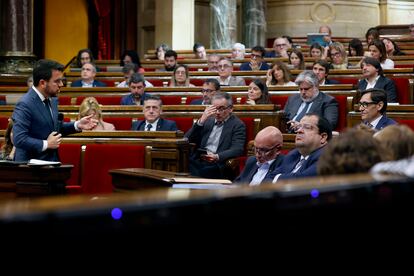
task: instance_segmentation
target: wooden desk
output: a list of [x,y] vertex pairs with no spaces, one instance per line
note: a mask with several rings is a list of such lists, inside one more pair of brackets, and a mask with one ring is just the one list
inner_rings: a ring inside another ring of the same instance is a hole
[[72,165],[64,165],[55,167],[51,166],[30,166],[26,165],[12,166],[7,166],[4,164],[0,164],[0,196],[2,197],[6,195],[14,197],[19,196],[47,195],[58,194],[65,194],[66,192],[65,188],[66,184],[65,182],[69,179],[71,175]]

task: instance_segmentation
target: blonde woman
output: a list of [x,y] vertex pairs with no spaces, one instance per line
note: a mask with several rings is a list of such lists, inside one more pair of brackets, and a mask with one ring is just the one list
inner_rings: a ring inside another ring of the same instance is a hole
[[86,97],[82,102],[79,108],[79,119],[92,114],[95,116],[91,117],[99,121],[98,122],[97,125],[90,131],[114,131],[115,129],[114,125],[103,121],[102,115],[101,108],[97,100],[93,97]]
[[329,55],[331,59],[331,69],[347,69],[349,65],[348,62],[348,58],[347,53],[345,48],[342,43],[336,42],[335,42],[330,45],[329,46]]

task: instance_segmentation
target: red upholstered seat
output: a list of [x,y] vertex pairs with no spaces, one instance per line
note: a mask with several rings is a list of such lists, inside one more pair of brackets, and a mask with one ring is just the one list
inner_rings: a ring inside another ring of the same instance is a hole
[[160,97],[162,101],[163,105],[180,105],[181,103],[182,97],[180,96],[176,96],[170,95],[172,96],[162,96]]
[[244,123],[246,127],[246,145],[250,140],[254,140],[255,136],[255,131],[254,118],[247,117],[243,117],[241,118],[240,118]]
[[101,81],[101,82],[105,83],[107,87],[113,87],[117,86],[115,84],[115,82],[119,82],[123,81],[121,79],[119,80],[103,79],[99,81]]
[[338,121],[337,125],[335,129],[337,131],[342,131],[346,128],[347,124],[346,119],[347,121],[347,96],[343,95],[337,95],[339,96],[334,96],[338,102]]
[[6,100],[6,96],[2,95],[0,97],[0,105],[6,105],[7,101]]
[[145,147],[141,145],[136,145],[90,144],[92,145],[87,145],[84,158],[84,170],[82,180],[82,192],[90,194],[107,193],[111,193],[113,189],[112,186],[112,179],[108,171],[113,169],[122,168],[144,168],[145,151]]
[[8,124],[8,117],[0,117],[0,129],[3,130],[7,128]]
[[188,96],[186,100],[186,105],[190,105],[193,100],[200,99],[203,97],[199,96]]
[[398,123],[401,124],[406,125],[412,129],[413,131],[414,129],[414,120],[408,119],[397,119]]
[[395,64],[395,68],[412,68],[414,67],[414,63],[412,64]]
[[71,172],[71,178],[67,181],[67,185],[74,186],[80,186],[80,178],[79,180],[80,172],[81,149],[81,145],[77,144],[61,144],[58,150],[59,156],[62,163],[63,164],[70,164],[74,165],[74,167]]
[[154,86],[157,87],[163,87],[163,82],[167,82],[167,84],[169,80],[153,79],[145,79],[149,82]]
[[122,117],[106,117],[105,116],[104,121],[110,123],[114,125],[116,130],[131,130],[132,124],[132,118]]
[[59,96],[59,105],[71,105],[71,101],[72,97],[68,96]]
[[272,103],[276,105],[280,105],[282,110],[283,108],[284,110],[284,108],[288,99],[288,96],[276,95],[272,95],[270,98]]
[[[117,96],[99,96],[95,97],[99,104],[106,105],[120,105],[120,104],[122,97],[121,95]],[[76,99],[76,105],[80,105],[82,102],[86,97],[84,96],[78,96]]]
[[185,133],[192,127],[193,123],[193,118],[187,117],[174,117],[170,118],[166,118],[166,119],[171,120],[176,122],[177,126],[177,128]]
[[408,78],[400,77],[396,78],[395,76],[395,78],[391,78],[394,82],[396,87],[397,93],[397,98],[399,103],[402,104],[411,104],[409,96],[409,80]]
[[203,86],[204,80],[205,79],[196,79],[192,78],[194,79],[190,79],[190,83],[196,86]]

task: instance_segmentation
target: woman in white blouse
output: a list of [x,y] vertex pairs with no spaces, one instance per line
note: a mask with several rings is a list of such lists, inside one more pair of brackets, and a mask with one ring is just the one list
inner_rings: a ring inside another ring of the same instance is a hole
[[273,86],[295,86],[296,84],[290,80],[291,76],[291,74],[286,64],[280,61],[275,61],[272,65],[271,69],[268,70],[267,75],[266,85],[270,87]]

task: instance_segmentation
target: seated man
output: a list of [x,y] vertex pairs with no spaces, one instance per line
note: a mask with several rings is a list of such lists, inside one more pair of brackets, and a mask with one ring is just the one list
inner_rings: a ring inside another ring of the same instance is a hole
[[121,105],[143,105],[144,101],[146,97],[145,88],[146,87],[145,82],[143,75],[142,75],[138,73],[135,73],[130,77],[129,82],[129,88],[131,93],[127,95],[122,97],[121,101]]
[[206,59],[207,57],[205,46],[199,43],[195,43],[193,47],[193,51],[196,59]]
[[173,50],[167,50],[164,56],[164,68],[158,69],[155,70],[159,72],[172,71],[170,72],[174,71],[174,70],[177,65],[177,53]]
[[274,40],[273,47],[273,51],[266,53],[265,57],[272,58],[277,58],[281,57],[288,58],[288,54],[287,50],[291,47],[290,43],[287,38],[283,37],[278,37]]
[[[117,87],[124,88],[128,88],[129,86],[129,80],[134,73],[138,73],[138,65],[134,63],[126,63],[122,69],[122,71],[125,80],[118,84]],[[148,87],[153,87],[153,85],[149,82],[145,80],[145,86]]]
[[230,173],[226,169],[226,160],[240,156],[244,153],[244,148],[246,137],[246,128],[243,122],[232,113],[233,109],[232,97],[226,93],[216,93],[212,99],[212,106],[208,106],[201,117],[185,135],[189,140],[190,143],[195,143],[196,147],[195,151],[190,157],[190,173],[194,176],[209,178],[225,178]]
[[220,56],[216,54],[211,54],[207,56],[208,70],[210,72],[218,72],[218,63],[220,59]]
[[338,104],[335,98],[322,92],[320,92],[318,88],[319,84],[319,80],[316,74],[310,70],[306,70],[299,74],[295,81],[295,82],[299,87],[300,93],[289,97],[285,107],[285,115],[288,120],[288,124],[290,124],[290,130],[294,130],[298,123],[306,113],[315,113],[327,119],[333,129],[336,127],[338,119]]
[[313,176],[317,176],[317,162],[322,152],[325,145],[327,145],[332,137],[332,129],[330,123],[324,118],[314,113],[308,113],[302,118],[300,122],[295,128],[296,133],[295,144],[296,148],[288,153],[284,158],[282,164],[274,171],[271,174],[267,175],[263,182],[264,183],[268,181],[275,183],[279,180],[284,179],[299,178]]
[[79,80],[74,81],[71,85],[71,87],[106,87],[106,84],[102,82],[98,81],[94,79],[96,75],[96,67],[91,63],[86,63],[82,66],[81,73],[81,79]]
[[229,60],[227,58],[223,58],[219,61],[218,66],[218,71],[219,77],[218,79],[220,83],[220,85],[231,86],[244,86],[246,85],[245,80],[241,77],[236,76],[232,76],[233,68],[233,63]]
[[162,103],[161,99],[157,96],[148,96],[144,101],[143,111],[145,120],[140,120],[136,122],[133,122],[131,130],[146,131],[178,131],[177,126],[175,121],[167,120],[159,117],[162,113]]
[[362,72],[364,79],[361,79],[358,84],[358,89],[361,91],[371,88],[383,89],[387,94],[387,102],[397,102],[397,94],[395,85],[393,81],[383,75],[383,70],[380,63],[377,59],[370,57],[365,57],[362,61],[361,65],[362,67]]
[[240,71],[252,71],[263,70],[267,70],[269,69],[269,65],[265,62],[264,63],[265,49],[261,46],[256,46],[252,48],[250,58],[250,62],[243,63],[240,67]]
[[396,124],[396,121],[386,117],[385,113],[387,108],[387,96],[385,91],[381,89],[372,88],[362,92],[362,96],[359,102],[359,109],[361,112],[361,118],[364,124],[376,130],[380,130],[386,126]]
[[211,100],[212,98],[215,94],[220,92],[220,85],[217,79],[206,79],[203,85],[202,94],[203,92],[203,98],[199,99],[195,99],[191,101],[190,105],[209,105],[211,104]]
[[313,72],[318,76],[319,82],[319,86],[326,85],[338,84],[340,83],[336,80],[331,80],[327,78],[329,73],[330,64],[326,61],[321,59],[316,61],[315,61],[312,68]]
[[250,186],[259,185],[266,176],[274,171],[282,163],[283,157],[280,153],[281,149],[283,146],[283,136],[279,129],[272,126],[268,126],[260,131],[256,136],[254,142],[254,148],[255,156],[251,156],[247,159],[245,167],[239,176],[235,179],[234,183],[241,183],[245,184],[249,183]]

